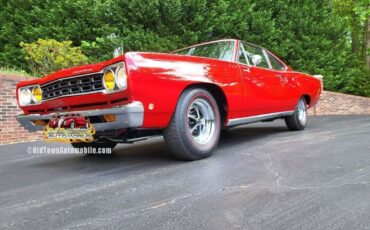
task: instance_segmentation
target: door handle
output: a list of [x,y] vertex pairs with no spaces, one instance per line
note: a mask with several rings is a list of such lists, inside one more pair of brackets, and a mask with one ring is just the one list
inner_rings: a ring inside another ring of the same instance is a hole
[[243,71],[246,72],[248,72],[249,74],[250,70],[249,67],[243,67]]

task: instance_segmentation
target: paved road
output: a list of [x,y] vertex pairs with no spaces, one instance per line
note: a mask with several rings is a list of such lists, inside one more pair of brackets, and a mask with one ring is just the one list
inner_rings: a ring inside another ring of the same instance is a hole
[[[309,126],[304,132],[288,132],[282,121],[255,124],[236,128],[223,135],[218,149],[212,157],[201,161],[186,163],[172,160],[161,137],[132,145],[120,145],[111,156],[43,156],[26,154],[26,147],[46,145],[39,142],[0,146],[0,229],[196,229],[364,229],[370,229],[370,116],[355,117],[319,117],[311,118]],[[60,146],[54,143],[46,146]]]

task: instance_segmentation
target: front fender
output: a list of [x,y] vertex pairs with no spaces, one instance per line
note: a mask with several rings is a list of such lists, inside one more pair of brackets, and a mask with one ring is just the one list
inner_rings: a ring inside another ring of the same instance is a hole
[[129,85],[132,99],[143,103],[144,109],[144,119],[143,128],[163,128],[167,126],[176,108],[177,102],[184,89],[193,84],[205,83],[218,85],[224,92],[232,108],[228,115],[232,117],[241,106],[242,86],[238,66],[234,63],[197,57],[169,54],[128,52],[125,57],[127,69],[129,77]]

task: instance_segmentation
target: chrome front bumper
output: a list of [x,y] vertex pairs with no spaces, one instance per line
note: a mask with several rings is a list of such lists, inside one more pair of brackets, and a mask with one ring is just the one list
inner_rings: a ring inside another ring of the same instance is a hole
[[[100,116],[110,114],[116,115],[116,121],[110,122],[92,123],[96,131],[104,131],[120,129],[125,128],[137,128],[143,126],[144,112],[144,108],[141,102],[133,102],[129,104],[108,109],[96,110],[77,111],[73,111],[73,113],[80,114],[87,117]],[[39,114],[23,115],[18,115],[17,119],[21,124],[24,127],[28,130],[33,132],[43,130],[44,126],[42,125],[35,125],[33,121],[38,120],[48,120],[52,118],[52,116],[56,115],[54,112],[50,114],[41,115]],[[57,114],[62,115],[72,113],[70,112],[62,112]]]

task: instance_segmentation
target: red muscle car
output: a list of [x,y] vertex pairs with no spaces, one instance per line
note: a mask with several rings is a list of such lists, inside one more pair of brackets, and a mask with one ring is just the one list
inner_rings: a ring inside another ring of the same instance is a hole
[[83,128],[87,129],[89,126],[89,124],[85,117],[82,116],[77,114],[69,114],[65,116],[57,116],[53,117],[49,120],[48,124],[50,128]]
[[276,119],[284,119],[289,130],[303,130],[307,122],[307,109],[315,104],[319,99],[321,91],[320,81],[309,75],[294,71],[271,52],[261,47],[235,39],[226,39],[204,43],[178,50],[172,53],[128,52],[122,56],[103,62],[59,71],[40,79],[20,82],[17,86],[17,97],[19,106],[25,113],[18,116],[19,122],[30,131],[42,130],[52,117],[75,113],[86,117],[96,130],[94,143],[71,143],[75,147],[115,147],[117,143],[130,143],[153,136],[162,135],[175,156],[181,159],[194,160],[208,157],[216,147],[222,129],[259,121],[270,121]]

